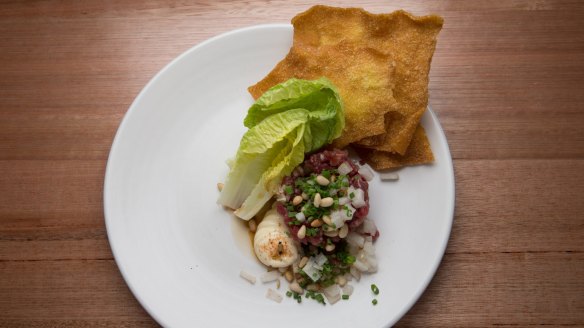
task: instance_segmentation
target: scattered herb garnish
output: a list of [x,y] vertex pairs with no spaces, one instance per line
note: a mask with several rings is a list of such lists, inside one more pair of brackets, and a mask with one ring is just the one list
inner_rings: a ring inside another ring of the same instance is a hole
[[374,284],[372,284],[371,287],[372,292],[376,295],[380,294],[379,293],[379,290],[377,286]]
[[308,298],[315,300],[319,303],[326,305],[326,303],[324,299],[324,296],[320,293],[312,291],[307,291],[305,296]]

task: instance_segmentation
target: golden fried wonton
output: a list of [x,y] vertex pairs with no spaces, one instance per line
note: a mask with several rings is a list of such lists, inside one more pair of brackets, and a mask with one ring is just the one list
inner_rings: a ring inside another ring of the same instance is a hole
[[375,169],[378,170],[390,169],[403,166],[427,164],[434,162],[434,157],[424,129],[421,125],[418,125],[412,138],[409,146],[405,154],[403,155],[359,147],[355,147],[356,150],[360,157]]
[[[428,74],[437,36],[443,24],[442,18],[435,16],[415,17],[404,11],[398,11],[388,14],[372,14],[360,8],[340,8],[317,5],[293,17],[294,34],[293,45],[288,54],[264,79],[248,89],[253,97],[257,98],[271,87],[290,78],[314,79],[325,76],[336,85],[344,103],[346,125],[341,137],[335,140],[333,146],[341,148],[351,144],[358,146],[361,156],[372,163],[373,168],[384,168],[432,162],[433,157],[425,134],[419,123],[428,101]],[[415,141],[416,149],[409,151],[408,146]]]
[[354,48],[341,43],[332,46],[310,47],[294,46],[283,61],[281,61],[269,75],[255,85],[248,88],[254,98],[258,97],[274,85],[285,81],[292,77],[304,79],[316,79],[323,76],[327,77],[337,88],[344,104],[346,125],[341,137],[335,140],[335,145],[341,148],[366,136],[371,136],[384,133],[385,129],[383,118],[385,113],[395,106],[395,101],[392,95],[393,86],[391,77],[394,67],[387,62],[387,56],[382,54],[371,48]]
[[391,78],[395,87],[392,91],[397,104],[389,112],[395,111],[403,115],[385,118],[386,131],[383,135],[367,138],[357,143],[364,146],[389,152],[404,154],[428,102],[428,75],[437,37],[442,27],[443,19],[438,16],[415,17],[404,11],[398,11],[388,14],[372,14],[357,8],[339,8],[324,6],[315,6],[293,18],[294,32],[294,46],[301,44],[305,47],[319,47],[349,42],[355,48],[364,47],[374,49],[387,56],[389,63],[396,66]]

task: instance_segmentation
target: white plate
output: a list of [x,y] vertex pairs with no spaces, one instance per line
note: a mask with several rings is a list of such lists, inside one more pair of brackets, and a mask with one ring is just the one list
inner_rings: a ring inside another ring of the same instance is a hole
[[[300,305],[287,297],[280,305],[265,298],[266,289],[274,284],[263,285],[259,282],[253,286],[239,277],[240,270],[245,269],[258,275],[266,270],[253,257],[249,240],[238,223],[216,204],[217,195],[216,183],[223,180],[227,172],[225,160],[235,154],[239,141],[245,130],[242,121],[252,100],[246,88],[264,77],[288,52],[292,38],[292,27],[288,25],[263,25],[232,31],[199,44],[177,58],[153,78],[134,101],[117,132],[108,161],[104,191],[105,215],[109,240],[118,266],[134,295],[155,320],[167,327],[272,327],[280,327],[379,327],[392,325],[413,305],[428,284],[439,264],[449,238],[454,208],[454,181],[452,163],[446,140],[438,121],[430,109],[424,116],[423,121],[436,158],[436,165],[402,168],[398,182],[380,182],[377,177],[370,185],[371,205],[370,217],[375,220],[382,233],[376,244],[380,271],[354,284],[356,290],[350,300],[325,306],[306,300]],[[376,283],[381,290],[377,306],[371,305],[370,283]],[[286,289],[284,283],[279,293],[284,294]]]

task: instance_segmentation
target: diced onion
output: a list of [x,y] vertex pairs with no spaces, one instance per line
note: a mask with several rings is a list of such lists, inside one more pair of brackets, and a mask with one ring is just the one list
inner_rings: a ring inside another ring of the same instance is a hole
[[347,197],[340,197],[339,200],[339,205],[345,205],[350,203],[350,199]]
[[305,266],[301,269],[309,278],[315,282],[319,280],[321,276],[320,270],[319,269],[312,260],[309,259]]
[[341,296],[341,291],[338,285],[334,284],[324,289],[324,294],[331,305],[334,304],[340,300]]
[[243,278],[252,284],[255,284],[256,282],[256,277],[250,273],[244,270],[241,270],[240,274],[241,275],[239,276]]
[[372,220],[367,219],[363,221],[362,228],[362,232],[366,234],[373,235],[375,235],[377,231],[377,228],[375,224]]
[[378,267],[378,263],[375,257],[374,256],[370,256],[367,258],[368,266],[368,272],[372,273],[377,272]]
[[338,285],[336,284],[334,284],[328,287],[323,290],[325,295],[328,296],[336,296],[340,294],[340,289]]
[[341,298],[341,294],[340,293],[334,296],[329,296],[325,294],[325,298],[326,297],[328,302],[332,305],[338,302]]
[[342,287],[342,294],[345,295],[352,295],[354,289],[352,285],[346,284],[346,285]]
[[339,174],[344,175],[348,175],[346,174],[352,173],[350,172],[354,170],[353,169],[349,163],[345,162],[343,162],[337,169],[338,172],[339,170]]
[[305,217],[304,213],[302,212],[298,212],[295,216],[298,221],[303,222],[304,222],[306,218]]
[[328,260],[324,254],[320,253],[318,255],[310,257],[305,266],[301,270],[309,276],[314,282],[318,281],[321,277],[321,273],[322,267]]
[[358,172],[365,180],[370,181],[373,179],[374,175],[373,171],[366,165],[362,166],[361,166]]
[[351,166],[348,162],[344,162],[338,167],[337,171],[338,169],[339,174],[343,175],[347,175],[348,174],[353,170]]
[[356,246],[362,248],[364,244],[365,240],[362,236],[354,232],[350,232],[346,238],[348,244]]
[[383,181],[395,181],[399,180],[399,176],[397,173],[391,172],[386,172],[384,173],[379,173],[380,179]]
[[314,260],[317,265],[321,267],[328,261],[327,257],[324,254],[320,253],[318,255],[314,257]]
[[267,298],[276,302],[279,303],[283,300],[283,297],[278,293],[270,288],[269,287],[266,294],[266,298]]
[[265,273],[260,276],[260,281],[263,283],[271,282],[276,280],[280,277],[280,273],[278,270],[274,270]]
[[335,227],[341,227],[344,223],[345,221],[341,214],[341,211],[333,211],[330,216],[332,222]]
[[352,266],[350,268],[350,272],[352,276],[357,280],[355,281],[359,281],[361,277],[361,273],[356,267]]
[[374,256],[375,254],[375,248],[372,243],[373,242],[367,241],[364,244],[363,250],[367,256]]
[[369,268],[367,264],[368,263],[363,262],[359,259],[357,259],[353,264],[354,267],[358,269],[358,270],[363,272],[367,272]]
[[346,273],[344,276],[347,281],[352,281],[353,277],[350,273]]
[[349,190],[349,195],[353,194],[353,198],[351,200],[352,206],[356,208],[360,208],[366,205],[365,196],[364,197],[364,192],[362,189],[358,188],[357,189],[350,187]]

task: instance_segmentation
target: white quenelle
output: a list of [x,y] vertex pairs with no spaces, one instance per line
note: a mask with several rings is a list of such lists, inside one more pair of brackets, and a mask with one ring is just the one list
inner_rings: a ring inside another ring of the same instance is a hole
[[286,227],[283,216],[279,214],[274,207],[266,213],[264,218],[258,226],[254,238],[254,250],[257,257],[262,263],[268,266],[276,268],[283,268],[292,265],[298,258],[298,247],[295,241],[289,236],[287,227]]

